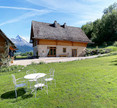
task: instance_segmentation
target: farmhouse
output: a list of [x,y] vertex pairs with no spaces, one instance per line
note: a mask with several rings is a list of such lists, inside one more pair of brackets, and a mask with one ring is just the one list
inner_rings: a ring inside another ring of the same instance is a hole
[[34,56],[45,57],[76,57],[81,56],[86,48],[87,44],[91,42],[85,34],[81,29],[77,27],[67,26],[65,22],[63,25],[61,25],[56,21],[55,20],[53,24],[40,22],[34,21],[32,21],[31,27],[31,31],[30,42],[33,43],[33,50]]
[[3,33],[1,29],[0,30],[0,64],[1,66],[3,62],[1,61],[3,60],[5,64],[5,60],[7,63],[6,59],[9,57],[7,56],[11,57],[9,56],[13,57],[14,53],[13,55],[15,48],[16,50],[16,46],[15,46],[13,42],[12,44],[12,41]]

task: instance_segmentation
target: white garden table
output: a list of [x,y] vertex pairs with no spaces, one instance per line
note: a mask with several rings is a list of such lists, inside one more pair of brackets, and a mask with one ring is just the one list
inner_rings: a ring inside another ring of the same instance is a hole
[[34,74],[29,74],[24,76],[24,79],[31,80],[33,80],[44,77],[46,74],[44,73],[32,73]]
[[[24,79],[27,79],[30,83],[30,89],[31,87],[31,82],[36,81],[37,81],[37,79],[41,78],[47,75],[44,73],[33,73],[31,74],[26,75],[25,74]],[[31,93],[35,90],[33,89]]]

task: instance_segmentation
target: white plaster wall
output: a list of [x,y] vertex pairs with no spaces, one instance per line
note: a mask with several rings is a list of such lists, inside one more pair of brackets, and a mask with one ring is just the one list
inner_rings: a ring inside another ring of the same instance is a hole
[[78,52],[77,50],[78,54],[77,52],[78,56],[77,54],[78,57],[84,50],[85,52],[86,47],[78,47]]
[[[79,56],[82,52],[83,51],[87,48],[86,47],[76,46],[63,46],[49,45],[39,45],[37,46],[38,52],[38,56],[43,57],[47,57],[48,51],[48,49],[46,48],[51,47],[56,47],[56,55],[57,57],[61,55],[67,55],[68,57],[72,57],[72,49],[77,49],[77,56]],[[64,54],[63,49],[64,48],[66,48],[66,52]],[[35,51],[36,51],[36,50],[35,49]]]
[[[77,49],[77,56],[79,56],[82,52],[83,51],[87,48],[86,47],[76,46],[57,46],[57,51],[56,49],[57,55],[58,56],[62,54],[64,55],[65,54],[69,56],[70,57],[72,57],[72,49]],[[63,52],[63,48],[66,48],[66,53]]]
[[[71,50],[70,52],[71,48],[68,46],[57,46],[56,49],[56,56],[65,55],[71,56],[70,55]],[[66,52],[64,54],[63,49],[64,48],[66,48]]]
[[43,57],[47,57],[47,45],[38,45],[38,56]]

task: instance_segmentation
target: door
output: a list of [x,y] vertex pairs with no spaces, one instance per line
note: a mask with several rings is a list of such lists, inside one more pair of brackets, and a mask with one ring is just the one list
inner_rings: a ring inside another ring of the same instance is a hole
[[49,50],[48,57],[56,57],[56,47],[48,47]]
[[72,49],[72,57],[77,57],[77,49]]

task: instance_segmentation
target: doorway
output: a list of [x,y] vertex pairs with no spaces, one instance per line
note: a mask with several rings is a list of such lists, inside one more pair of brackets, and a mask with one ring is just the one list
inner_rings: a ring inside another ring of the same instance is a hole
[[72,57],[77,57],[77,49],[72,49]]
[[49,50],[48,57],[56,57],[56,47],[48,47]]

